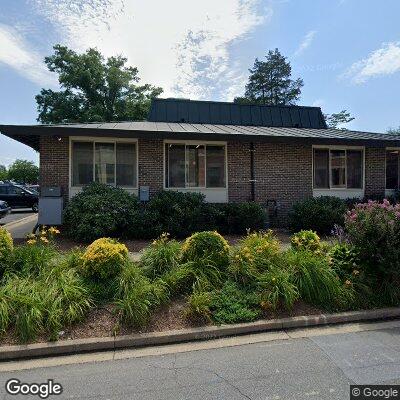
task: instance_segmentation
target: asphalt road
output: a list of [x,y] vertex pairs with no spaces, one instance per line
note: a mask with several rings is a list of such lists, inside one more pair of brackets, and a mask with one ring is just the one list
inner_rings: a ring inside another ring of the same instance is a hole
[[[45,368],[37,368],[60,360],[30,361],[20,364],[0,365],[0,369],[17,369],[18,371],[0,373],[0,399],[24,399],[28,398],[5,394],[6,379],[17,378],[24,382],[43,382],[51,378],[63,386],[63,394],[49,397],[56,399],[127,399],[149,400],[166,399],[233,400],[237,399],[306,400],[349,399],[349,384],[365,384],[400,383],[400,322],[379,325],[373,330],[360,331],[344,328],[335,334],[302,334],[279,332],[266,336],[249,335],[249,344],[243,344],[248,337],[233,338],[215,341],[215,349],[212,341],[198,344],[186,344],[149,349],[156,355],[146,356],[146,350],[139,349],[113,353],[109,361],[98,362],[111,354],[97,354],[97,362],[89,360],[95,355],[77,356],[68,362],[60,361],[61,365]],[[261,337],[261,342],[257,342],[257,337]],[[29,369],[19,370],[21,366]]]
[[5,226],[9,231],[11,235],[14,239],[19,238],[25,238],[27,234],[31,233],[37,221],[37,214],[33,213],[31,209],[15,209],[8,215],[0,220],[0,225]]

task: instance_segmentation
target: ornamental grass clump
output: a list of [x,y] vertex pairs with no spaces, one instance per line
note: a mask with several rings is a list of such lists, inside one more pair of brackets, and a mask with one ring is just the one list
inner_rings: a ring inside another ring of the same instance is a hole
[[222,283],[229,264],[229,255],[230,247],[226,240],[216,231],[206,231],[202,232],[198,232],[187,238],[182,246],[181,268],[188,273],[188,281],[193,291],[204,291],[219,287]]
[[40,334],[46,333],[50,334],[50,339],[54,340],[58,338],[58,334],[62,327],[82,320],[92,305],[90,294],[83,280],[79,275],[76,270],[53,265],[37,274],[22,275],[8,275],[0,288],[0,332],[4,332],[11,327],[21,342],[33,340]]
[[296,233],[291,237],[291,245],[292,249],[296,250],[305,251],[309,251],[317,254],[321,253],[322,247],[319,237],[316,232],[309,230],[303,230]]
[[169,299],[168,287],[160,281],[153,283],[143,273],[142,269],[136,264],[132,262],[127,262],[123,267],[117,283],[117,290],[115,303],[118,314],[121,321],[130,326],[141,327],[145,326],[149,320],[155,308],[164,303]]
[[87,248],[82,257],[82,272],[84,276],[98,280],[103,280],[115,278],[120,273],[123,266],[128,260],[128,250],[126,246],[111,238],[102,238],[96,240],[90,245]]
[[281,245],[279,241],[274,235],[272,231],[268,230],[269,231],[249,234],[239,242],[238,246],[233,250],[229,270],[235,280],[243,284],[249,283],[255,279],[261,274],[269,270],[271,266],[276,264],[279,259],[281,249]]
[[175,240],[169,240],[169,233],[163,233],[159,238],[153,241],[151,245],[146,248],[140,260],[141,265],[146,275],[152,279],[154,279],[161,276],[172,269],[176,268],[179,264],[181,255],[181,246],[179,242]]
[[328,258],[319,254],[312,253],[311,251],[299,250],[295,251],[291,250],[284,254],[284,261],[291,275],[291,281],[298,290],[301,299],[312,305],[320,306],[326,309],[337,309],[345,305],[348,301],[346,294],[343,290],[343,286],[338,276],[329,264]]

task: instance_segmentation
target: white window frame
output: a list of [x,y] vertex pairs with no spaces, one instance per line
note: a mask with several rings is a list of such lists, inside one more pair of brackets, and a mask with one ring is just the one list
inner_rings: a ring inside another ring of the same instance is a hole
[[[117,187],[121,187],[122,189],[133,190],[138,190],[139,170],[139,147],[138,139],[124,138],[97,137],[87,136],[78,136],[76,137],[69,137],[69,187],[77,190],[81,189],[86,185],[72,185],[73,168],[72,157],[72,146],[73,142],[92,142],[94,151],[95,151],[95,143],[114,143],[114,172],[115,184],[108,186]],[[116,186],[116,143],[128,143],[135,144],[136,158],[136,186]],[[93,178],[92,182],[96,181],[95,180],[95,152],[93,155]]]
[[[184,190],[205,191],[212,191],[214,190],[219,191],[228,189],[228,169],[227,146],[227,142],[215,141],[206,141],[184,140],[163,140],[163,188],[166,190],[178,190],[186,191]],[[185,187],[170,187],[166,185],[166,181],[169,180],[169,176],[166,176],[167,173],[166,168],[166,161],[167,157],[166,150],[166,144],[176,144],[185,145]],[[186,186],[187,180],[187,157],[186,146],[190,145],[195,145],[204,146],[205,154],[205,186],[196,187],[190,186]],[[207,145],[214,146],[224,146],[225,152],[225,186],[217,187],[207,187],[207,151],[206,149]]]
[[[325,192],[329,193],[338,191],[341,192],[348,192],[365,191],[365,146],[356,146],[324,145],[312,145],[312,187],[314,192]],[[362,150],[362,167],[363,165],[362,174],[362,188],[347,188],[347,153],[346,151],[345,164],[345,173],[346,187],[331,187],[332,180],[331,165],[331,154],[330,150]],[[318,188],[314,186],[314,149],[322,149],[329,150],[329,188]]]

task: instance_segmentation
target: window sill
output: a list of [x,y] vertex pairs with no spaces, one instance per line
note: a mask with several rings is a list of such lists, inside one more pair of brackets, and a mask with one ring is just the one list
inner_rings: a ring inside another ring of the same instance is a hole
[[[69,198],[71,198],[83,190],[84,186],[70,186],[69,189]],[[135,194],[137,197],[138,195],[138,188],[130,187],[119,187],[121,188],[132,194]],[[113,185],[112,187],[114,187]]]
[[352,189],[342,188],[339,188],[335,189],[313,189],[313,197],[326,196],[338,197],[343,199],[352,198],[363,198],[364,196],[364,189]]
[[207,202],[212,203],[228,203],[228,188],[164,188],[164,190],[184,192],[186,193],[191,192],[204,194]]

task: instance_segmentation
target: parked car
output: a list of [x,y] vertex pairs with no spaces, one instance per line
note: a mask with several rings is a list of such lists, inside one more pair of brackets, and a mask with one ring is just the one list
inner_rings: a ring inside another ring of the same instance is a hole
[[32,208],[33,212],[38,212],[38,201],[39,197],[38,193],[27,189],[24,186],[11,183],[0,184],[0,200],[4,201],[12,208]]
[[0,200],[0,219],[5,217],[6,216],[11,212],[11,208],[7,203],[7,202]]

